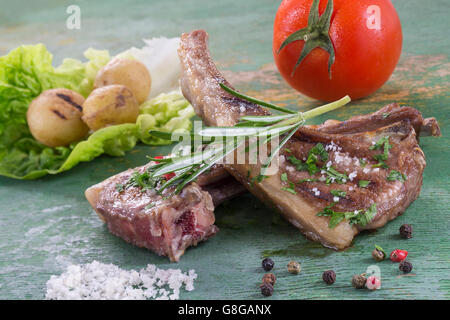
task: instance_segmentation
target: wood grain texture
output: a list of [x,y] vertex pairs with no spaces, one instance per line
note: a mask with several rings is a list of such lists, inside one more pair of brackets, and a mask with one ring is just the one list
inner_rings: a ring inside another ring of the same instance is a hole
[[[219,208],[216,215],[220,232],[213,238],[188,251],[177,265],[144,249],[136,248],[111,235],[92,210],[82,194],[87,187],[123,170],[146,163],[146,155],[166,154],[171,147],[159,148],[140,146],[122,158],[101,157],[90,163],[81,164],[67,173],[34,181],[18,181],[0,178],[0,299],[43,299],[45,292],[45,284],[52,274],[60,274],[70,264],[90,263],[94,260],[115,264],[126,269],[140,269],[150,263],[166,268],[195,269],[199,276],[195,283],[196,289],[190,293],[182,291],[181,299],[261,299],[258,286],[263,273],[260,263],[264,256],[271,256],[275,263],[274,272],[278,278],[274,294],[270,299],[450,299],[449,182],[449,120],[450,40],[448,36],[448,17],[450,6],[446,0],[435,0],[431,3],[415,0],[394,0],[394,4],[399,12],[404,32],[404,49],[399,65],[388,83],[374,95],[316,120],[323,121],[326,117],[344,119],[355,114],[371,112],[392,101],[418,108],[426,117],[435,116],[441,126],[443,138],[422,138],[421,145],[428,159],[421,195],[402,216],[373,233],[364,233],[356,238],[352,247],[342,252],[336,252],[304,239],[295,228],[278,218],[276,213],[260,204],[253,196],[246,195]],[[65,8],[74,1],[43,0],[34,2],[14,1],[0,12],[0,55],[22,44],[42,42],[55,54],[55,61],[59,62],[65,57],[81,58],[84,50],[91,46],[116,53],[129,47],[142,45],[141,39],[163,35],[171,37],[196,28],[204,28],[209,32],[212,53],[226,77],[242,91],[296,109],[307,110],[319,103],[295,93],[284,83],[274,67],[271,50],[272,24],[279,1],[265,0],[232,1],[186,0],[128,1],[77,1],[82,13],[82,30],[68,30],[65,26]],[[375,264],[370,255],[375,243],[390,251],[396,248],[407,249],[415,270],[409,275],[402,275],[397,264],[386,261]],[[367,267],[374,264],[381,269],[382,288],[374,292],[353,289],[349,282],[353,274],[365,272]],[[398,229],[402,223],[411,223],[414,229],[414,238],[407,240],[399,238]],[[328,287],[321,279],[322,272],[333,268],[337,274],[336,284]],[[301,262],[302,272],[298,275],[290,275],[285,266],[292,259]]]

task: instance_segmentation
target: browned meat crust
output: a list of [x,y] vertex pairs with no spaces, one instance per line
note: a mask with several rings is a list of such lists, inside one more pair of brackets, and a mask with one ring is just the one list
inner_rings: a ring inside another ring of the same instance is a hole
[[[329,121],[319,126],[306,126],[301,128],[286,146],[292,153],[283,150],[280,155],[279,172],[260,182],[250,182],[260,171],[260,165],[238,164],[226,164],[225,168],[253,194],[276,208],[307,237],[331,248],[342,249],[349,246],[354,236],[362,229],[372,229],[380,227],[400,214],[418,197],[422,183],[422,174],[425,167],[425,157],[417,142],[417,137],[421,130],[438,136],[439,128],[435,119],[424,120],[417,110],[392,104],[370,115],[358,116],[343,122]],[[183,93],[193,106],[197,114],[210,126],[234,126],[242,115],[262,115],[267,113],[258,106],[230,95],[220,88],[219,82],[229,85],[216,68],[210,56],[207,46],[207,33],[201,29],[182,35],[179,53],[182,66],[181,84]],[[350,178],[342,184],[333,183],[329,185],[323,183],[324,173],[320,172],[312,176],[304,171],[297,171],[287,159],[291,155],[304,160],[311,148],[319,142],[326,145],[332,166],[340,172],[345,172]],[[331,230],[328,226],[329,218],[316,215],[336,199],[330,192],[337,189],[346,192],[346,196],[338,199],[333,209],[337,211],[367,210],[374,202],[377,206],[377,213],[374,219],[363,228],[350,224],[346,219]],[[387,163],[389,170],[372,167],[377,162],[372,158],[381,150],[370,150],[371,146],[387,135],[392,146]],[[282,173],[286,173],[290,182],[308,178],[317,179],[320,181],[295,184],[296,195],[281,189],[287,185],[279,179]],[[405,184],[399,181],[387,181],[386,178],[390,170],[398,170],[407,176]],[[368,180],[371,184],[366,188],[359,187],[358,180]],[[367,163],[366,168],[361,165],[360,159],[366,159]]]

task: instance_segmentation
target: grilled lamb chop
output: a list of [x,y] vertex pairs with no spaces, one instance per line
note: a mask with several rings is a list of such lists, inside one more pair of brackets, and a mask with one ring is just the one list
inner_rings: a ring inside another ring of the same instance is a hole
[[161,255],[168,256],[171,261],[178,261],[187,247],[192,246],[213,236],[219,229],[214,225],[215,218],[213,212],[214,208],[222,202],[245,192],[245,188],[235,180],[220,166],[214,166],[210,172],[199,177],[196,183],[191,183],[183,189],[180,194],[164,199],[173,189],[167,189],[161,196],[153,189],[145,190],[133,186],[124,188],[119,186],[125,186],[135,172],[142,173],[155,162],[150,162],[149,164],[117,174],[87,189],[85,195],[88,200],[101,219],[106,223],[111,233],[139,247],[145,247]]
[[[439,127],[433,118],[424,120],[419,112],[412,108],[391,104],[370,115],[354,117],[344,122],[331,120],[319,126],[302,126],[280,152],[278,173],[258,182],[253,179],[260,173],[261,165],[226,163],[224,168],[257,197],[278,209],[285,217],[307,237],[328,247],[342,250],[350,245],[354,236],[362,230],[379,228],[402,213],[418,197],[422,183],[422,174],[426,164],[424,155],[418,144],[417,138],[420,132],[430,135],[439,135]],[[190,101],[196,112],[208,126],[234,126],[243,115],[266,115],[267,111],[256,105],[229,94],[220,87],[220,83],[230,86],[217,69],[210,56],[207,45],[207,33],[201,29],[182,36],[179,51],[182,68],[181,85],[184,96]],[[376,208],[367,224],[360,225],[344,219],[334,227],[330,227],[330,216],[318,216],[319,212],[353,213],[362,214]],[[315,164],[321,169],[310,174],[305,168],[305,161],[313,147],[320,143],[325,148],[328,158],[325,162],[320,156]],[[386,148],[388,157],[383,163],[381,158]],[[286,191],[289,182],[295,182],[290,191]],[[387,146],[380,143],[387,140]]]

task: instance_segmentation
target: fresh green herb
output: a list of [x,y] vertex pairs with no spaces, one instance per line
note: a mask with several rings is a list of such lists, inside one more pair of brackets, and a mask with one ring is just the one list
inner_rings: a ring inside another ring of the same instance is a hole
[[157,183],[163,179],[159,177],[159,179],[151,176],[150,172],[146,170],[142,174],[138,171],[133,172],[133,173],[126,185],[126,187],[135,187],[139,188],[143,191],[149,190],[155,188]]
[[300,184],[306,182],[316,182],[320,180],[318,179],[313,179],[307,178],[309,179],[302,179],[297,182],[297,184]]
[[145,207],[145,210],[148,210],[154,207],[155,205],[155,203],[151,203]]
[[308,169],[308,168],[307,164],[294,156],[290,156],[286,159],[292,164],[296,167],[297,171],[307,171]]
[[327,185],[334,183],[342,184],[346,182],[349,179],[347,175],[339,172],[331,166],[327,167],[322,168],[322,170],[324,170],[327,176],[326,181],[325,181]]
[[382,114],[382,115],[384,119],[390,116],[390,113],[386,112]]
[[377,150],[383,148],[383,153],[381,154],[374,155],[373,158],[379,162],[377,164],[372,166],[373,167],[381,167],[386,169],[389,168],[385,162],[388,158],[389,154],[389,150],[393,147],[392,146],[389,142],[389,136],[385,136],[377,141],[375,144],[370,147],[370,150]]
[[367,165],[367,161],[363,159],[360,159],[359,162],[360,162],[360,166],[363,168]]
[[319,156],[321,161],[324,162],[328,160],[328,154],[325,149],[322,143],[317,143],[314,147],[313,146],[309,152],[308,158],[309,157],[313,157],[317,163],[317,156]]
[[287,157],[289,161],[295,166],[298,171],[307,171],[311,176],[320,171],[319,167],[317,166],[317,162],[320,161],[324,162],[328,160],[328,154],[325,149],[322,143],[318,143],[313,147],[309,151],[307,160],[304,162],[298,159],[294,156]]
[[339,190],[331,190],[331,194],[335,196],[340,197],[342,198],[346,196],[347,193],[345,191]]
[[370,181],[366,180],[359,180],[358,183],[359,187],[364,188],[366,188],[370,183]]
[[288,148],[283,149],[288,153],[292,153],[292,151]]
[[295,190],[295,184],[293,182],[289,181],[286,173],[282,173],[280,179],[281,177],[281,181],[286,182],[288,182],[289,186],[290,187],[284,187],[280,189],[286,191],[287,191],[293,194],[297,194],[297,192]]
[[389,174],[386,179],[389,181],[394,181],[399,180],[397,181],[405,182],[407,180],[407,176],[404,174],[398,171],[394,170],[392,170]]
[[125,186],[122,184],[118,184],[120,183],[116,184],[115,188],[118,193],[120,193],[124,191],[125,190]]
[[297,194],[296,190],[295,189],[295,184],[291,182],[289,182],[289,187],[285,187],[281,188],[283,190],[291,193],[295,195]]
[[325,216],[330,217],[329,224],[329,228],[332,229],[345,219],[348,220],[351,225],[356,224],[363,226],[367,225],[375,216],[377,212],[376,203],[372,204],[366,211],[360,210],[356,210],[352,212],[337,212],[331,209],[336,203],[332,203],[316,215],[319,216]]
[[[266,137],[265,144],[277,136],[284,136],[278,146],[272,150],[266,162],[262,165],[259,175],[251,179],[250,183],[260,182],[267,177],[265,173],[273,158],[283,147],[289,139],[307,120],[329,111],[336,109],[348,103],[351,99],[347,96],[342,99],[303,113],[297,112],[246,96],[220,83],[220,87],[235,96],[271,109],[284,112],[284,115],[261,116],[244,116],[239,123],[232,127],[208,127],[200,129],[190,135],[191,139],[197,141],[210,141],[204,150],[181,156],[179,155],[168,158],[160,167],[150,173],[150,178],[155,179],[171,172],[177,175],[163,184],[165,188],[172,185],[177,185],[174,194],[179,193],[185,185],[193,181],[201,174],[231,153],[238,149],[248,139]],[[156,136],[163,134],[159,131],[149,131],[150,135]],[[231,136],[235,139],[231,142],[227,142]],[[323,154],[320,150],[316,151],[321,155]]]
[[385,136],[381,138],[374,144],[368,149],[372,150],[376,150],[381,149],[386,142],[388,143],[389,141],[389,136]]

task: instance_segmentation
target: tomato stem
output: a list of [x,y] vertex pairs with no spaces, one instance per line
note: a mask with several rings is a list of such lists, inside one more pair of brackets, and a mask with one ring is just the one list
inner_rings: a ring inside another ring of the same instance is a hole
[[329,76],[331,80],[331,67],[334,63],[335,59],[335,54],[333,45],[329,35],[329,30],[331,22],[331,18],[333,11],[333,0],[328,0],[327,6],[325,12],[319,17],[319,0],[314,0],[311,7],[308,19],[308,26],[302,29],[296,31],[289,35],[281,45],[278,51],[278,53],[285,47],[291,43],[297,41],[305,41],[304,45],[299,57],[291,73],[292,78],[297,68],[306,56],[315,48],[321,48],[329,53],[328,70]]

